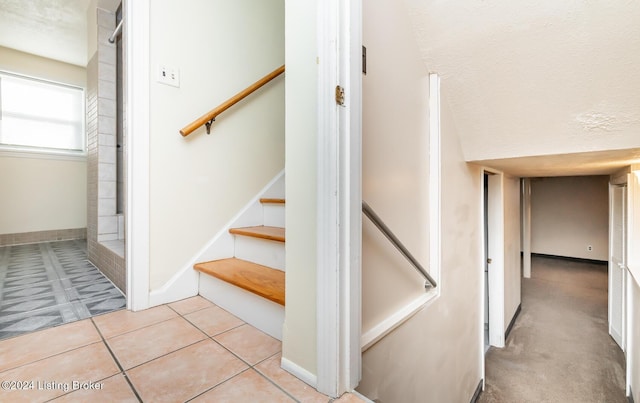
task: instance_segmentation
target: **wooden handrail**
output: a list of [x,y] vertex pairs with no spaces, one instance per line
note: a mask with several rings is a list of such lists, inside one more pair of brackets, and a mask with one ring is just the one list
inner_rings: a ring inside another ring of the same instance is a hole
[[203,125],[210,124],[220,114],[272,80],[281,74],[285,71],[285,66],[283,65],[245,89],[202,116],[180,130],[180,133],[184,138]]

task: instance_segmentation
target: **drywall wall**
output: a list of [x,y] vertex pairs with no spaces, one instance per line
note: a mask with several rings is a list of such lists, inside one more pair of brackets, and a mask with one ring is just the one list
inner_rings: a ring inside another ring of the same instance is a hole
[[[566,177],[536,178],[531,180],[531,252],[535,253],[607,261],[608,253],[608,176],[585,176],[583,177]],[[592,246],[592,251],[588,250],[588,245]]]
[[0,234],[13,234],[29,232],[65,229],[86,228],[86,162],[82,160],[49,159],[26,156],[14,157],[0,154],[0,188],[2,192],[0,199]]
[[[67,158],[43,154],[21,153],[2,151],[0,155],[0,188],[2,192],[0,199],[0,233],[5,234],[52,230],[82,228],[86,227],[86,163],[83,158]],[[84,88],[86,80],[86,69],[73,65],[52,60],[0,46],[0,70],[76,86]]]
[[[208,136],[203,126],[185,139],[177,132],[184,126],[237,93],[284,63],[284,4],[282,0],[241,0],[232,2],[204,0],[153,0],[150,9],[150,209],[150,287],[152,291],[161,287],[186,265],[221,228],[284,167],[284,76],[279,77],[217,118]],[[156,82],[160,65],[179,72],[179,88]]]
[[[451,112],[447,104],[447,86],[442,86],[441,145],[442,170],[441,219],[442,231],[441,246],[442,262],[440,284],[441,295],[431,302],[410,319],[363,353],[362,380],[357,390],[370,399],[382,402],[465,402],[470,400],[481,378],[480,357],[480,329],[482,272],[481,261],[481,176],[478,168],[465,163]],[[428,130],[423,130],[427,117],[419,113],[428,89],[428,83],[421,82],[422,74],[426,81],[427,71],[416,63],[417,49],[413,40],[407,13],[402,4],[389,0],[379,0],[363,3],[365,44],[370,61],[368,76],[363,79],[363,142],[379,140],[381,144],[366,144],[363,150],[363,189],[365,196],[377,201],[380,214],[398,228],[400,238],[424,260],[429,256],[428,247],[420,243],[428,242],[427,203],[425,196],[428,182],[428,160],[421,153],[428,151]],[[363,277],[368,274],[372,247],[379,245],[368,243],[365,226],[363,257]],[[393,120],[382,130],[372,129],[371,125],[386,118]],[[383,114],[378,110],[386,104],[393,112]],[[395,122],[395,115],[411,121]],[[384,34],[373,32],[385,26]],[[384,165],[380,170],[373,167],[377,163]],[[418,216],[410,217],[411,211],[418,211]],[[392,88],[397,82],[399,95]],[[371,280],[362,278],[364,287]],[[384,157],[395,158],[387,164]],[[394,64],[396,56],[402,60]],[[397,160],[402,158],[402,152],[407,161]],[[424,173],[409,172],[413,169]]]
[[85,88],[86,80],[86,69],[82,67],[26,53],[0,46],[0,70],[12,73],[20,74],[75,86]]
[[504,175],[503,183],[504,195],[504,200],[503,204],[504,210],[504,299],[504,326],[505,332],[513,318],[516,311],[521,302],[521,259],[520,255],[521,247],[521,242],[520,197],[520,182],[519,178],[515,178],[508,175]]
[[[428,271],[429,253],[429,73],[419,56],[408,19],[402,8],[383,1],[363,3],[363,44],[367,49],[367,74],[362,76],[363,94],[363,115],[362,168],[363,198],[415,257]],[[367,218],[363,218],[362,271],[362,332],[364,333],[424,293],[424,280],[411,265]],[[383,24],[387,29],[379,29]]]
[[285,322],[283,332],[283,357],[313,375],[317,374],[317,358],[316,354],[317,336],[316,296],[317,282],[316,268],[317,264],[317,198],[317,71],[317,8],[314,2],[286,1],[286,63],[287,67],[286,88],[286,193],[287,204],[286,213],[287,232],[286,255],[286,293]]
[[482,239],[481,222],[481,174],[479,168],[465,163],[451,112],[447,103],[447,87],[442,86],[442,173],[441,216],[442,234],[441,295],[406,322],[363,354],[363,379],[357,390],[369,398],[384,402],[465,402],[470,400],[481,378],[480,349],[481,288],[484,283],[483,278],[481,243]]

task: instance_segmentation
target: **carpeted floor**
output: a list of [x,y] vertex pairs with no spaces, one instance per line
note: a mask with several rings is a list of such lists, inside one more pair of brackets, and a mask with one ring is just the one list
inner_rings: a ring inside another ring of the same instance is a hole
[[124,296],[106,277],[87,260],[86,241],[82,240],[53,242],[0,247],[0,339],[7,338],[117,310],[125,308],[126,302]]
[[534,402],[583,403],[594,402],[619,403],[627,402],[624,391],[625,379],[625,365],[623,352],[608,334],[607,307],[607,265],[594,264],[547,257],[534,257],[532,264],[532,279],[522,279],[522,310],[510,334],[505,349],[490,348],[486,356],[486,387],[478,402]]

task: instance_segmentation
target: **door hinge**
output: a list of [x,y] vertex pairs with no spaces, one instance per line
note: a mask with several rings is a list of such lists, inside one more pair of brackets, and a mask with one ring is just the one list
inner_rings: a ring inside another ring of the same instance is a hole
[[344,88],[342,88],[339,84],[335,89],[335,99],[337,104],[342,106],[343,104],[344,106],[345,99],[345,95]]

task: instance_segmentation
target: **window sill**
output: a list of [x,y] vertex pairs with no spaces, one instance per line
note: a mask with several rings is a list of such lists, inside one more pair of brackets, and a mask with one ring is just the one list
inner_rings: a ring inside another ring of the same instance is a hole
[[44,159],[57,160],[80,161],[84,162],[87,158],[86,152],[79,151],[61,150],[29,148],[6,146],[0,146],[0,158],[6,157],[17,158]]

